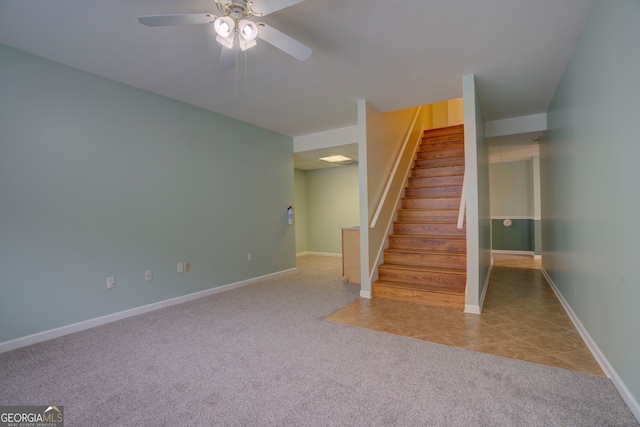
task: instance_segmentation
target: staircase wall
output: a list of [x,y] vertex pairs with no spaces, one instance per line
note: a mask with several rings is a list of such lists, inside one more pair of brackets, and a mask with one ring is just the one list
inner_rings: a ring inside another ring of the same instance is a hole
[[380,215],[375,228],[368,227],[373,218],[386,186],[391,172],[404,142],[407,137],[407,132],[417,112],[420,111],[414,130],[415,134],[408,137],[410,141],[418,143],[423,129],[430,126],[431,115],[430,106],[409,109],[387,113],[381,113],[373,105],[363,100],[358,103],[360,196],[360,205],[361,247],[370,249],[361,251],[361,296],[370,297],[372,277],[377,271],[378,258],[387,237],[392,218],[395,213],[400,192],[404,186],[405,174],[413,158],[415,147],[407,147],[404,155],[409,157],[403,160],[399,168],[400,181],[393,183],[386,203]]
[[490,200],[489,161],[487,144],[485,136],[485,124],[476,90],[474,75],[463,76],[464,119],[465,123],[465,162],[466,184],[466,216],[467,238],[467,281],[465,307],[465,312],[480,313],[486,291],[491,270],[491,223]]

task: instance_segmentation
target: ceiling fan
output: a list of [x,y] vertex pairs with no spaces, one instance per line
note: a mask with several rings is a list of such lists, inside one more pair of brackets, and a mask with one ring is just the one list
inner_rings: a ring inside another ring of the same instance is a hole
[[138,18],[140,23],[149,27],[196,24],[212,24],[217,35],[216,39],[223,47],[220,58],[220,66],[225,67],[235,66],[235,57],[233,53],[234,45],[244,51],[256,45],[257,37],[299,60],[303,61],[311,57],[312,49],[274,28],[262,22],[254,22],[251,18],[259,18],[293,5],[300,3],[305,0],[214,0],[221,16],[211,13],[181,14],[142,16]]

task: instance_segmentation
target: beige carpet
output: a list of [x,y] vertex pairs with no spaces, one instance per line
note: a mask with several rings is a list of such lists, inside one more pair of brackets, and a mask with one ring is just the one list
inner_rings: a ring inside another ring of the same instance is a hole
[[358,298],[358,288],[342,282],[339,259],[307,256],[299,259],[299,271],[245,287],[105,325],[0,355],[0,405],[64,405],[65,426],[512,426],[636,426],[636,421],[609,380],[591,375],[513,360],[324,321],[326,316]]

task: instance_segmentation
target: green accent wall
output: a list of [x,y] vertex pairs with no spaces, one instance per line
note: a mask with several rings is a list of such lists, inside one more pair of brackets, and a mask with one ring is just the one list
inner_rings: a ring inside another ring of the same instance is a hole
[[550,106],[548,113],[548,130],[540,149],[542,226],[542,260],[544,268],[586,330],[615,372],[614,381],[636,415],[640,420],[640,341],[637,337],[637,329],[640,324],[640,226],[640,199],[638,195],[640,148],[638,141],[638,118],[640,114],[640,55],[636,54],[640,41],[640,3],[636,0],[605,1],[596,0]]
[[331,168],[296,172],[296,179],[301,175],[305,175],[306,181],[306,196],[307,204],[306,217],[307,251],[314,252],[338,254],[342,253],[341,227],[350,227],[359,225],[359,187],[358,164]]
[[504,219],[492,219],[492,249],[497,250],[523,251],[534,252],[534,221],[531,219],[512,219],[512,224],[509,228],[503,225]]
[[[494,163],[490,164],[491,190],[492,236],[492,250],[499,250],[535,252],[540,255],[540,235],[539,220],[534,220],[536,212],[540,206],[539,195],[536,196],[538,173],[538,163],[537,158],[530,160]],[[507,228],[502,223],[506,218],[511,219],[513,224]]]
[[[0,343],[18,338],[164,300],[296,267],[294,227],[287,225],[286,208],[294,203],[293,142],[292,138],[74,69],[0,44],[0,294]],[[191,261],[191,272],[177,274],[177,263]],[[116,278],[116,289],[105,287],[108,275]],[[144,272],[153,269],[153,281],[144,282]],[[247,253],[253,253],[253,262],[248,262]]]
[[534,220],[533,224],[534,226],[534,254],[537,255],[541,255],[542,253],[542,241],[541,220]]

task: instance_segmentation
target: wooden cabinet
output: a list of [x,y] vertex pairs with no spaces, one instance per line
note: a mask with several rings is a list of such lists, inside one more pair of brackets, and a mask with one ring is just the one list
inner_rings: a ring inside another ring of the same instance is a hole
[[349,283],[360,284],[360,231],[358,227],[342,227],[342,275],[346,277]]

